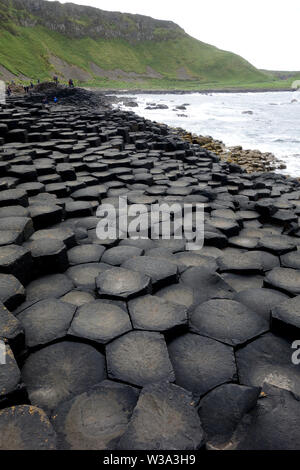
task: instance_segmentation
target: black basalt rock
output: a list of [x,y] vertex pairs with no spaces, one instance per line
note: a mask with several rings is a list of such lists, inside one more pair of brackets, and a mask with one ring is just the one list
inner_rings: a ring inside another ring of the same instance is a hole
[[105,365],[105,356],[90,345],[73,342],[63,342],[47,346],[31,354],[25,362],[22,372],[22,378],[26,386],[31,403],[49,412],[54,409],[62,402],[72,398],[74,396],[84,392],[94,385],[106,378]]
[[148,385],[144,387],[141,393],[136,407],[127,428],[118,445],[118,449],[123,450],[196,450],[201,448],[204,442],[201,423],[196,411],[191,394],[182,388],[172,384],[159,383]]
[[176,379],[175,383],[197,395],[203,395],[218,385],[234,380],[236,376],[236,368],[233,350],[230,346],[225,345],[213,339],[191,333],[187,333],[174,339],[169,343],[168,348],[170,357],[174,370]]
[[153,382],[158,382],[162,380],[171,382],[175,380],[173,369],[168,354],[168,352],[164,338],[160,333],[135,331],[126,334],[110,343],[106,348],[107,366],[109,378],[118,380],[138,386],[142,387]]

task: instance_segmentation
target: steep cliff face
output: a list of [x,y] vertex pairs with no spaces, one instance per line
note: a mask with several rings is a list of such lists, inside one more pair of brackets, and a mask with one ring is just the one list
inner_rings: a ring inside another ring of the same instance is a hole
[[269,76],[259,71],[238,55],[224,51],[195,39],[186,34],[182,28],[172,22],[157,20],[149,17],[105,11],[85,6],[40,0],[0,0],[0,78],[9,79],[15,76],[33,78],[46,79],[56,73],[63,79],[72,78],[82,82],[110,88],[180,88],[197,89],[201,87],[237,86],[270,80]]
[[64,34],[70,37],[82,38],[88,36],[95,39],[100,38],[112,39],[121,38],[130,42],[160,40],[161,39],[172,39],[185,34],[183,30],[173,22],[157,20],[152,18],[140,15],[125,14],[100,10],[96,8],[69,3],[63,4],[41,0],[1,0],[0,4],[3,4],[7,11],[7,16],[9,20],[15,21],[19,26],[34,27],[39,25],[48,28],[49,30]]

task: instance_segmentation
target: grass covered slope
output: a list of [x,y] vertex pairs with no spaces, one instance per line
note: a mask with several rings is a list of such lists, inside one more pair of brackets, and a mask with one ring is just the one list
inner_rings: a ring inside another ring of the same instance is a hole
[[3,70],[15,75],[44,80],[51,77],[56,73],[63,79],[72,78],[82,83],[110,88],[167,88],[190,89],[230,87],[275,85],[279,80],[259,70],[237,55],[203,43],[189,36],[177,25],[138,15],[104,12],[93,8],[67,4],[51,3],[40,0],[0,0],[0,64],[3,77]]

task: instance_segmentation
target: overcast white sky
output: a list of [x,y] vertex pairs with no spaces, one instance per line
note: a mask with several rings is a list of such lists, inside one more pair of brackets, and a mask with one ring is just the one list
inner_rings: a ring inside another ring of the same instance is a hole
[[[87,0],[73,0],[72,3],[93,6],[105,10],[142,14],[159,19],[172,20],[181,26],[190,35],[202,41],[239,54],[259,68],[274,70],[295,70],[300,71],[300,43],[299,39],[300,5],[300,0],[253,0],[247,1],[237,0]],[[64,0],[59,0],[63,3],[69,3]]]

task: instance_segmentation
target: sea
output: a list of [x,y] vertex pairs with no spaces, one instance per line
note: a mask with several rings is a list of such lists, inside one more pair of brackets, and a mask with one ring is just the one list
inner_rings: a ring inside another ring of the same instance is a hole
[[[175,127],[180,127],[198,135],[211,136],[215,139],[222,140],[226,146],[234,146],[241,145],[244,149],[259,150],[265,152],[271,152],[286,164],[286,169],[279,172],[295,177],[300,177],[300,91],[285,92],[213,93],[173,94],[152,94],[118,95],[118,97],[132,98],[139,105],[131,109],[137,114],[146,118]],[[160,105],[167,105],[168,109],[145,109],[153,104]],[[186,110],[179,110],[175,107],[185,105]]]

